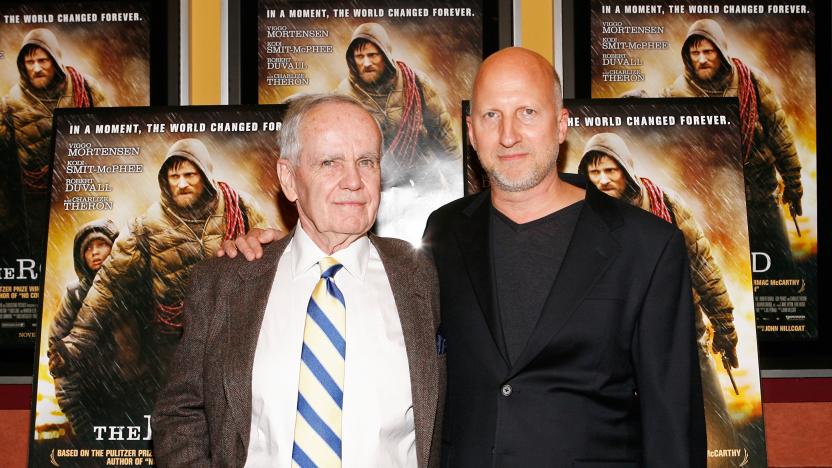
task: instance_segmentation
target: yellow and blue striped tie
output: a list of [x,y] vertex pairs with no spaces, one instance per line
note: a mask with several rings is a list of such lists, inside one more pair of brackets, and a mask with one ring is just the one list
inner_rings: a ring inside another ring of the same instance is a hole
[[294,467],[341,467],[341,436],[344,372],[346,347],[345,334],[345,304],[343,296],[333,281],[333,277],[343,267],[335,258],[327,257],[319,262],[321,277],[314,289],[307,308],[299,378],[297,410],[292,457]]

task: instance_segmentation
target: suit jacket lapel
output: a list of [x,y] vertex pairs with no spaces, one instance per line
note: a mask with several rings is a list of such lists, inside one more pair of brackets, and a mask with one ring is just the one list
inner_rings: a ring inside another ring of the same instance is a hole
[[409,365],[415,424],[418,465],[425,466],[429,459],[438,398],[439,378],[435,347],[435,326],[431,314],[431,297],[425,288],[414,286],[411,269],[412,262],[402,262],[402,256],[411,254],[385,239],[370,235],[370,239],[378,251],[392,290],[403,333]]
[[547,298],[537,323],[523,351],[511,368],[509,379],[515,375],[533,360],[556,335],[569,319],[577,307],[609,265],[618,250],[618,244],[610,232],[621,219],[610,217],[605,205],[611,201],[598,197],[607,197],[599,192],[593,187],[588,187],[585,205],[582,210],[557,278]]
[[258,261],[248,262],[243,259],[236,275],[229,277],[231,293],[225,299],[228,303],[226,321],[227,330],[224,366],[224,386],[230,411],[244,450],[248,448],[251,419],[251,388],[253,364],[260,329],[276,272],[279,259],[293,235],[293,231],[286,237],[266,247],[262,259]]
[[493,302],[492,268],[490,254],[490,191],[485,191],[477,198],[463,211],[455,230],[457,238],[471,285],[478,300],[481,312],[490,332],[496,350],[507,367],[508,362],[499,314]]

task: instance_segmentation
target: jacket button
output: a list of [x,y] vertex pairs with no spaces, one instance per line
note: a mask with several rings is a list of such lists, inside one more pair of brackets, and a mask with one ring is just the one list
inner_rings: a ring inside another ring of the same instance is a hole
[[501,392],[504,397],[506,397],[510,396],[512,392],[512,388],[510,384],[506,384],[501,387]]

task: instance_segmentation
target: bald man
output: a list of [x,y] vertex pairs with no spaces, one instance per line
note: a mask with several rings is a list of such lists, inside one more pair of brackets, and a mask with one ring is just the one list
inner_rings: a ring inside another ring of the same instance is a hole
[[432,253],[440,277],[442,332],[448,348],[448,384],[443,432],[443,466],[464,467],[500,466],[593,467],[684,467],[705,465],[704,419],[686,251],[680,230],[658,218],[606,195],[579,176],[556,172],[558,152],[567,132],[567,111],[563,109],[559,79],[546,59],[526,49],[502,49],[484,61],[475,79],[468,135],[491,182],[491,190],[457,200],[435,211],[428,220],[424,241]]
[[[440,279],[441,328],[437,336],[437,349],[447,349],[448,383],[442,435],[442,467],[704,467],[706,458],[704,418],[687,256],[681,231],[660,218],[602,193],[581,176],[556,172],[559,144],[565,140],[568,115],[562,104],[560,82],[551,65],[540,55],[520,47],[498,51],[484,61],[475,79],[468,135],[491,182],[491,189],[455,201],[435,211],[428,220],[423,242],[432,254]],[[273,241],[278,232],[253,230],[248,236],[224,244],[224,253],[235,256],[238,250],[251,260],[262,255],[260,243]]]

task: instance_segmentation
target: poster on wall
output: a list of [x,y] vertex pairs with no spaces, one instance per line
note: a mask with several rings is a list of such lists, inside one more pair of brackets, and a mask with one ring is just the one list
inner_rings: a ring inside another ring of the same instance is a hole
[[376,234],[402,238],[416,244],[420,242],[426,219],[433,210],[463,194],[460,112],[459,102],[469,97],[472,82],[483,53],[483,14],[480,0],[434,0],[423,2],[408,0],[373,0],[348,2],[296,0],[260,0],[257,5],[257,87],[259,103],[281,103],[304,93],[333,92],[352,96],[364,105],[378,121],[384,137],[385,155],[382,164],[383,197],[376,225]]
[[121,109],[91,111],[60,111],[56,113],[53,175],[36,382],[34,390],[30,466],[92,466],[152,464],[150,411],[169,367],[182,364],[169,362],[181,334],[184,293],[194,265],[215,253],[223,239],[235,237],[255,227],[274,227],[286,230],[294,213],[284,211],[278,201],[275,140],[281,124],[284,106],[228,107]]
[[561,153],[561,165],[564,172],[582,173],[604,193],[627,201],[676,225],[683,233],[689,256],[707,429],[709,467],[766,467],[766,459],[752,285],[752,264],[747,254],[749,242],[745,213],[743,173],[738,155],[741,147],[738,131],[741,121],[736,102],[728,98],[687,100],[577,101],[569,102],[570,126],[566,144]]
[[[709,99],[566,100],[565,106],[569,111],[569,128],[565,143],[561,144],[558,171],[583,174],[603,192],[646,210],[677,226],[683,233],[690,260],[699,358],[705,407],[709,467],[766,467],[766,457],[750,256],[745,254],[749,247],[742,166],[738,157],[741,146],[738,130],[741,120],[736,100],[724,98]],[[473,193],[488,188],[488,180],[478,163],[474,148],[467,146],[465,157],[471,168],[466,173],[466,192]]]
[[25,369],[22,375],[31,374],[32,351],[35,345],[44,251],[46,240],[53,112],[62,108],[95,108],[115,106],[141,106],[150,104],[150,64],[151,9],[148,2],[83,2],[51,3],[21,2],[0,2],[0,272],[0,346],[6,362],[22,358]]
[[818,334],[818,212],[816,46],[816,5],[813,0],[781,1],[769,0],[725,2],[700,2],[684,0],[650,2],[593,0],[591,10],[591,93],[593,98],[644,97],[734,97],[740,102],[741,159],[744,171],[758,336],[763,340],[816,339]]

